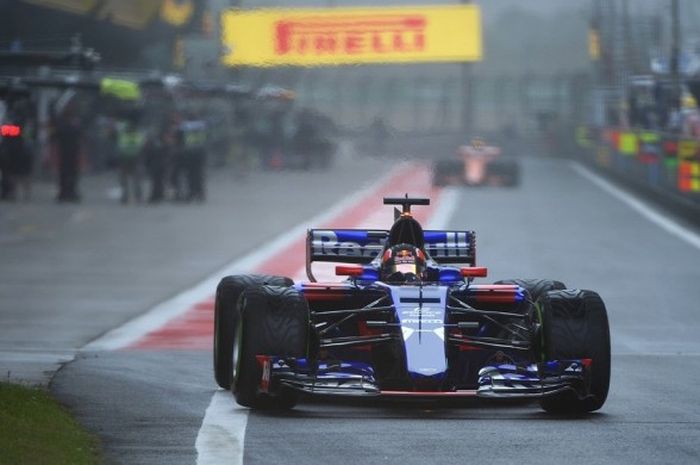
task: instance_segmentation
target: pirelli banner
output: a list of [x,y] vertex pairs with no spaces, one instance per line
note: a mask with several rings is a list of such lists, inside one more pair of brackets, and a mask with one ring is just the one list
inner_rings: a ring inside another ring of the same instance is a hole
[[424,7],[304,9],[286,9],[228,10],[222,13],[222,39],[224,48],[223,63],[229,66],[322,66],[387,63],[456,62],[480,61],[482,55],[481,24],[480,9],[475,5],[447,5]]

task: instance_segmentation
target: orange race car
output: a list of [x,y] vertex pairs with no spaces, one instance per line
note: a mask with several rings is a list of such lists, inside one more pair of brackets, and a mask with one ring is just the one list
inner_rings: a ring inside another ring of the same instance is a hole
[[501,158],[501,151],[499,147],[487,145],[480,139],[474,139],[470,145],[460,146],[457,152],[458,159],[437,160],[433,168],[433,184],[437,186],[454,185],[481,186],[498,186],[515,187],[519,184],[520,170],[519,164],[514,159]]

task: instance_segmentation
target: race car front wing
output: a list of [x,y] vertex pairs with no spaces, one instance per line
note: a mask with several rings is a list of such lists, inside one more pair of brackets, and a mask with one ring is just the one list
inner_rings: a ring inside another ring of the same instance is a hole
[[316,395],[392,397],[474,397],[512,399],[519,398],[537,398],[551,395],[570,390],[580,398],[588,397],[588,390],[591,366],[591,359],[559,360],[526,365],[506,364],[483,367],[479,372],[477,389],[456,389],[440,391],[402,390],[382,390],[377,383],[372,366],[361,362],[312,362],[306,359],[295,359],[261,355],[256,357],[262,369],[260,392],[269,393],[276,386],[284,386],[303,392]]
[[526,365],[505,364],[484,367],[479,372],[477,396],[491,398],[518,398],[541,397],[567,391],[573,391],[580,397],[585,397],[588,391],[591,363],[591,359],[580,359],[576,360],[562,360]]

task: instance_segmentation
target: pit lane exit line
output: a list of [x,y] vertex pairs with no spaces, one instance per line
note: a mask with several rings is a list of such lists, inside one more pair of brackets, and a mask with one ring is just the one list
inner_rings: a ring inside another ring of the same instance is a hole
[[619,188],[584,166],[577,162],[572,162],[572,168],[581,176],[585,178],[606,192],[624,203],[645,218],[667,232],[699,250],[700,250],[700,235],[689,229],[684,227],[670,217],[664,214]]

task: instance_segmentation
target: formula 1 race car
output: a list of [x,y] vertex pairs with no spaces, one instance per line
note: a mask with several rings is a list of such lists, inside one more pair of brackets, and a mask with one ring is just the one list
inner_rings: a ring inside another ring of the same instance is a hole
[[502,157],[500,148],[493,146],[485,145],[481,139],[474,139],[471,144],[459,147],[457,154],[460,159],[442,159],[435,162],[433,168],[433,185],[438,186],[455,185],[478,186],[493,186],[516,187],[520,181],[520,167],[516,160]]
[[[474,278],[487,276],[487,268],[477,267],[474,231],[424,231],[411,214],[411,205],[428,205],[430,200],[405,198],[384,198],[384,204],[402,205],[390,230],[309,230],[307,238],[307,273],[310,281],[294,284],[289,278],[253,275],[223,277],[217,289],[215,309],[214,365],[216,382],[223,388],[232,390],[238,404],[253,408],[283,409],[295,406],[299,393],[404,398],[536,398],[548,412],[589,412],[601,408],[607,398],[610,376],[610,340],[606,307],[597,292],[567,288],[557,280],[514,279],[490,284],[473,284]],[[312,262],[337,262],[336,275],[349,277],[345,282],[318,283],[313,275]]]

